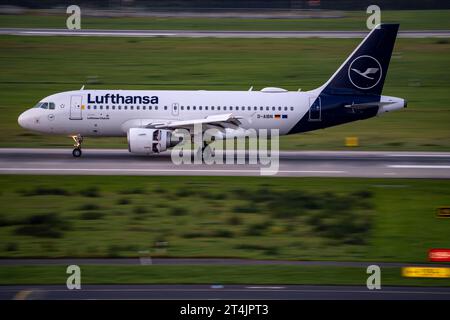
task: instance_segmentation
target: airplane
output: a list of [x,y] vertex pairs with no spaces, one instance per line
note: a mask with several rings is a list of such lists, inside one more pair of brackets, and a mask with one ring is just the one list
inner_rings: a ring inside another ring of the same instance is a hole
[[174,132],[178,129],[193,131],[194,126],[200,124],[204,128],[217,128],[224,138],[245,136],[248,130],[269,129],[279,129],[279,135],[296,134],[366,119],[388,112],[408,107],[405,99],[381,95],[398,30],[400,24],[380,24],[371,31],[330,78],[321,87],[308,91],[288,91],[282,88],[268,87],[258,91],[239,91],[127,90],[85,90],[83,86],[80,90],[57,93],[46,97],[18,117],[20,127],[45,134],[66,135],[73,138],[75,143],[72,155],[79,158],[82,154],[81,145],[84,137],[98,136],[107,137],[118,136],[127,137],[129,152],[148,155],[161,152],[171,148],[181,141],[175,138]]

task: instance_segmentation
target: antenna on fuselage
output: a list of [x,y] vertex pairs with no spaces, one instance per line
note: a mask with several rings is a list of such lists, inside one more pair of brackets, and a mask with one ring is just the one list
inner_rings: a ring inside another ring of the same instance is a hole
[[83,85],[80,90],[84,90],[85,85]]
[[252,91],[253,90],[253,86],[251,86],[248,91]]

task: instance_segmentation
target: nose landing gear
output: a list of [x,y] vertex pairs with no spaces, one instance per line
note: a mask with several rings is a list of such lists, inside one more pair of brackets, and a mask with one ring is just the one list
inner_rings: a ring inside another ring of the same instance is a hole
[[74,157],[80,157],[82,154],[81,147],[81,143],[82,145],[83,140],[82,136],[78,134],[79,135],[73,136],[72,137],[74,141],[75,141],[74,148],[72,153]]

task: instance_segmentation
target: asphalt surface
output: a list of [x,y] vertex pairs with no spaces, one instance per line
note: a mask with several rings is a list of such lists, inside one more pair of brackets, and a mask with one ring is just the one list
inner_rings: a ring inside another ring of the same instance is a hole
[[427,263],[412,263],[390,262],[343,261],[304,261],[282,260],[264,260],[248,259],[226,258],[152,258],[148,256],[140,258],[64,258],[52,259],[48,258],[40,259],[0,259],[0,266],[54,266],[58,265],[62,266],[75,265],[113,265],[117,266],[132,265],[183,265],[187,266],[198,265],[221,265],[225,266],[238,265],[285,265],[308,266],[322,266],[345,267],[362,267],[366,268],[370,265],[377,265],[380,267],[400,267],[413,266],[436,267],[449,267],[449,264]]
[[359,299],[376,300],[450,300],[450,288],[440,287],[383,287],[379,290],[369,290],[363,286],[318,286],[296,285],[272,285],[268,286],[256,285],[147,285],[82,285],[81,290],[68,290],[65,286],[53,285],[37,285],[33,286],[0,286],[0,300],[13,299],[19,300],[90,299],[198,299],[202,300],[213,299],[255,299],[308,300],[312,299],[317,300],[355,300]]
[[[199,38],[211,37],[214,38],[363,38],[368,34],[368,30],[360,31],[233,31],[193,30],[117,30],[95,29],[74,30],[62,29],[17,28],[0,28],[0,34],[7,35],[42,36],[82,36],[105,37],[176,37]],[[400,31],[398,37],[403,38],[446,38],[450,37],[450,30],[412,30],[410,31]]]
[[138,156],[131,154],[126,150],[107,149],[83,149],[83,156],[79,158],[74,158],[71,153],[71,149],[0,149],[0,174],[36,174],[69,175],[162,175],[215,176],[259,176],[263,174],[273,174],[277,176],[353,177],[416,178],[450,178],[450,153],[400,152],[305,151],[301,152],[280,152],[278,171],[274,161],[271,165],[248,164],[248,158],[239,158],[247,164],[237,164],[237,158],[233,159],[232,164],[173,164],[170,152],[149,156]]

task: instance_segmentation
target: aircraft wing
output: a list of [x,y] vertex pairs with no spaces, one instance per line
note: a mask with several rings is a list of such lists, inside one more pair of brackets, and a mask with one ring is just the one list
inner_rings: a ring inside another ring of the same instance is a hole
[[159,129],[186,129],[192,131],[195,125],[201,124],[204,129],[215,128],[222,130],[227,128],[231,128],[235,129],[240,126],[242,117],[237,117],[230,113],[231,114],[225,114],[213,115],[198,119],[182,120],[170,120],[162,122],[158,122],[150,123],[146,126],[149,127]]

